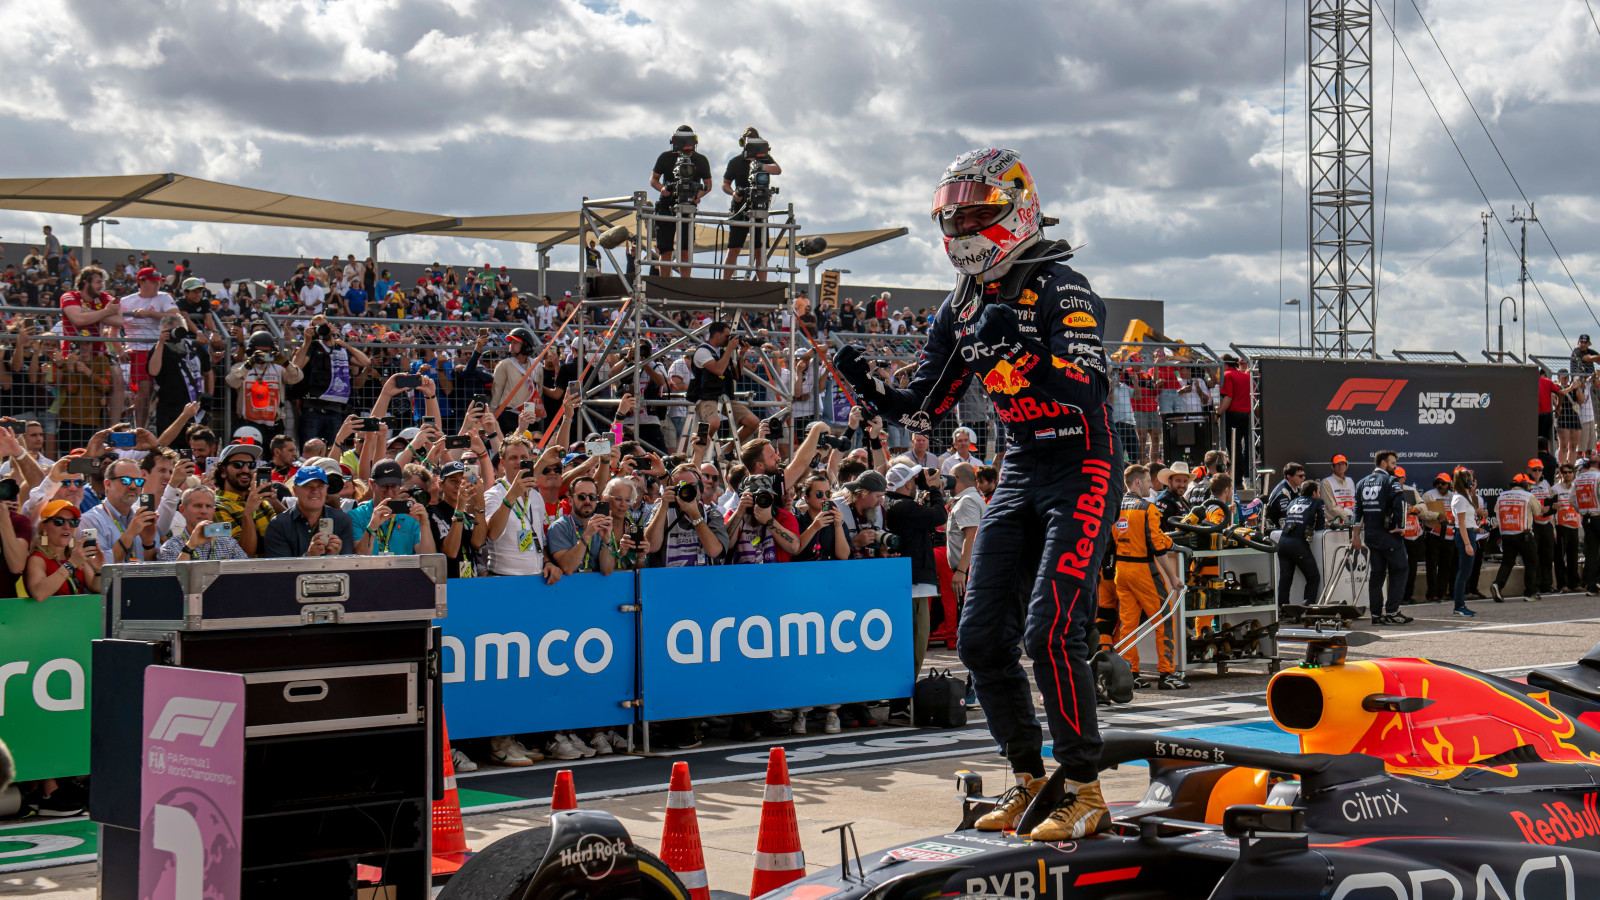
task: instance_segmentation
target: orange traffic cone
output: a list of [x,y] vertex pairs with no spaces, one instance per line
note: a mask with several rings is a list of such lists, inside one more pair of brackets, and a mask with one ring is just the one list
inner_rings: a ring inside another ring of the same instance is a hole
[[661,848],[661,858],[689,890],[692,900],[710,900],[708,882],[695,808],[695,802],[687,762],[679,761],[673,764]]
[[551,808],[552,812],[576,809],[577,805],[572,771],[563,769],[557,772],[553,790]]
[[753,899],[800,878],[805,874],[804,856],[800,845],[797,822],[784,750],[780,747],[773,747],[770,752],[763,806],[755,855],[755,867],[750,894]]
[[448,738],[447,726],[441,713],[441,727],[444,731],[443,742],[444,797],[432,805],[432,871],[433,875],[452,874],[461,868],[472,854],[466,844],[451,749]]

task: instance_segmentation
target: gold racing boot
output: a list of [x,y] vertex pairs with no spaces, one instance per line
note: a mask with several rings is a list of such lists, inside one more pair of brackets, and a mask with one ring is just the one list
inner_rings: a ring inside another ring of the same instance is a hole
[[1025,784],[1019,782],[999,798],[995,809],[980,817],[975,824],[976,829],[982,831],[1013,831],[1017,822],[1022,816],[1034,798],[1047,782],[1047,777],[1038,777],[1030,780]]
[[1098,780],[1076,786],[1070,781],[1065,783],[1067,793],[1048,818],[1033,829],[1030,836],[1033,841],[1053,841],[1074,840],[1109,830],[1111,822],[1108,808],[1103,798],[1100,784]]

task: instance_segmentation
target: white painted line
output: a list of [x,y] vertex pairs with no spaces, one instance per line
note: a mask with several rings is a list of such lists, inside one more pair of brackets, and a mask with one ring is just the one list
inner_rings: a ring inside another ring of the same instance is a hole
[[1386,639],[1392,637],[1397,639],[1440,634],[1452,634],[1544,626],[1546,625],[1600,622],[1600,617],[1579,618],[1520,623],[1509,623],[1420,631],[1393,631],[1377,632]]

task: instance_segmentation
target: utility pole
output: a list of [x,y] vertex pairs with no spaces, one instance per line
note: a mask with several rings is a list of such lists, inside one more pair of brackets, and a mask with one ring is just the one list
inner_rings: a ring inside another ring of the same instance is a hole
[[1480,214],[1483,229],[1484,269],[1485,334],[1485,353],[1490,350],[1489,336],[1490,332],[1489,265],[1489,235],[1488,226],[1491,216],[1490,212],[1486,211]]
[[1526,289],[1529,278],[1527,265],[1526,246],[1527,222],[1538,222],[1533,202],[1529,207],[1526,215],[1519,215],[1513,206],[1513,215],[1510,221],[1514,223],[1520,223],[1521,229],[1520,250],[1519,248],[1520,266],[1519,281],[1521,285],[1521,298],[1520,302],[1522,318],[1522,354],[1524,359],[1528,358],[1526,329],[1528,320],[1526,310]]

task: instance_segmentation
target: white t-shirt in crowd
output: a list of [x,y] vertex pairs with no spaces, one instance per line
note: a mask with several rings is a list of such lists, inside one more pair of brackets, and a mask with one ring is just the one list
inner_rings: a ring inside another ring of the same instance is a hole
[[553,327],[556,313],[556,309],[554,305],[550,304],[544,304],[537,311],[537,319],[539,330],[548,331]]
[[[792,404],[794,414],[798,417],[813,417],[817,415],[817,376],[815,367],[810,367],[802,377],[800,390],[807,395],[806,399],[796,401]],[[790,392],[792,378],[790,369],[782,369],[779,373],[780,386],[786,394]]]
[[[674,377],[680,378],[686,389],[692,381],[694,377],[692,369],[688,362],[681,356],[673,361],[667,371],[669,382],[668,388],[670,393],[670,379]],[[668,408],[668,417],[685,417],[689,414],[686,405],[678,404]]]
[[120,299],[120,306],[124,322],[123,329],[130,348],[143,351],[151,350],[160,333],[160,318],[135,318],[132,313],[143,310],[153,310],[163,314],[177,310],[173,297],[164,292],[157,292],[153,297],[145,298],[134,292]]
[[1476,517],[1476,511],[1471,502],[1463,493],[1452,493],[1450,501],[1450,510],[1453,517],[1457,518],[1467,528],[1476,529],[1478,525]]
[[[965,539],[962,528],[979,526],[985,507],[985,502],[981,493],[974,487],[969,487],[955,497],[950,509],[946,527],[948,563],[953,569],[961,559],[961,553]],[[966,563],[970,566],[970,559]]]
[[[499,537],[490,541],[491,553],[489,571],[497,575],[543,575],[545,529],[544,525],[545,513],[543,497],[531,490],[514,504]],[[502,478],[485,492],[485,519],[494,517],[505,501],[508,486]]]
[[313,282],[309,282],[301,289],[299,297],[302,306],[314,314],[322,312],[325,300],[326,293],[320,284]]
[[1179,394],[1179,411],[1186,413],[1197,413],[1203,411],[1205,402],[1209,396],[1209,388],[1203,378],[1194,378],[1187,384],[1192,390]]
[[955,466],[965,463],[978,467],[985,465],[985,461],[975,455],[970,455],[964,458],[954,451],[950,451],[942,456],[939,468],[941,475],[951,474]]

